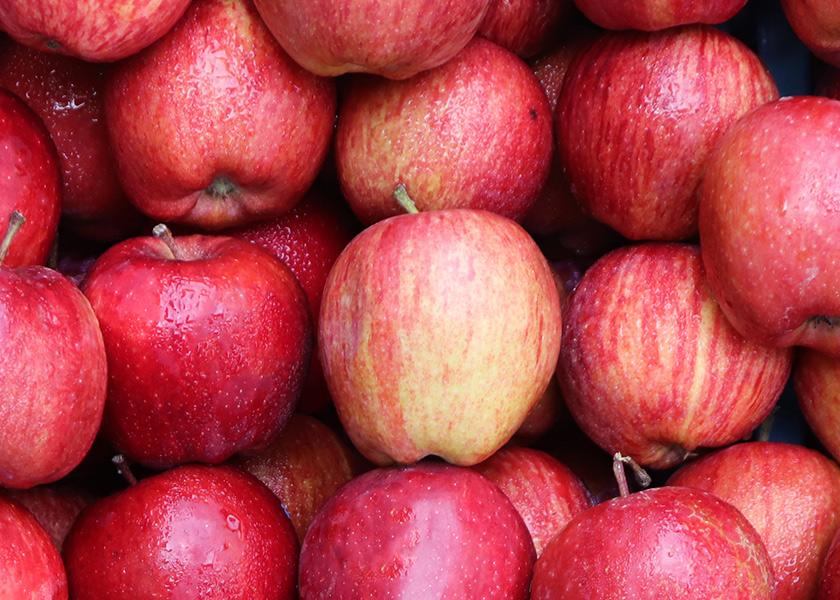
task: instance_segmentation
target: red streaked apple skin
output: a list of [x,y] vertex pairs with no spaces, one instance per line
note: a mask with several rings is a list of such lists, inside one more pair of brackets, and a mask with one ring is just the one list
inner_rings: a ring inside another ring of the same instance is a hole
[[681,25],[700,24],[718,24],[728,20],[743,8],[747,0],[638,0],[634,2],[627,2],[623,0],[574,0],[586,17],[601,27],[618,30],[631,29],[646,31],[656,31]]
[[220,463],[237,452],[265,446],[284,426],[295,408],[309,362],[312,330],[305,295],[291,272],[267,252],[242,240],[220,236],[188,236],[174,239],[182,259],[176,259],[163,240],[150,237],[130,239],[113,247],[100,257],[84,281],[83,289],[100,320],[109,362],[108,403],[103,426],[112,444],[131,459],[159,469],[189,462]]
[[836,0],[782,0],[782,5],[790,25],[805,45],[819,58],[840,68],[840,2]]
[[479,29],[479,34],[523,57],[531,57],[545,50],[557,35],[572,12],[573,4],[571,0],[491,0],[489,9]]
[[836,460],[840,460],[840,359],[827,356],[811,350],[803,350],[798,353],[793,376],[794,388],[803,414],[814,433],[828,451]]
[[833,541],[827,554],[821,572],[820,580],[816,596],[816,600],[835,600],[840,597],[840,531],[835,536]]
[[403,212],[392,196],[397,185],[403,184],[420,211],[454,208],[485,209],[515,219],[522,218],[535,200],[548,174],[552,149],[552,116],[545,94],[531,69],[511,52],[478,37],[447,64],[402,83],[370,77],[354,77],[344,92],[337,130],[336,157],[341,186],[350,206],[363,223],[369,224]]
[[781,347],[802,345],[840,357],[840,294],[836,267],[840,262],[840,179],[840,101],[815,97],[788,98],[766,105],[747,116],[733,127],[711,155],[700,191],[700,235],[703,260],[710,286],[730,322],[743,335],[759,343]]
[[696,194],[708,155],[728,128],[744,114],[779,96],[774,82],[757,56],[738,40],[718,30],[702,25],[651,33],[629,32],[607,33],[577,56],[567,73],[557,106],[556,137],[561,160],[567,171],[574,193],[584,210],[631,240],[682,240],[696,235],[698,204]]
[[304,3],[293,0],[255,0],[256,7],[274,35],[290,55],[305,68],[318,75],[333,77],[347,73],[371,73],[391,79],[403,80],[446,63],[473,38],[487,10],[489,0],[439,0],[433,3],[400,0],[310,0]]
[[249,0],[196,0],[176,27],[153,46],[116,67],[106,89],[108,123],[121,180],[128,195],[141,211],[155,219],[217,230],[282,214],[295,206],[313,182],[328,149],[335,120],[335,83],[308,73],[290,59],[272,37]]
[[488,459],[473,468],[496,484],[505,494],[523,519],[531,535],[538,559],[546,546],[566,525],[572,518],[592,505],[588,492],[578,477],[567,467],[544,452],[524,447],[510,446],[501,449]]
[[357,598],[438,598],[443,600],[469,598],[525,600],[535,555],[528,531],[518,513],[497,486],[472,470],[435,463],[422,463],[407,467],[374,470],[351,481],[329,500],[310,527],[303,544],[300,563],[300,590],[302,600],[349,600]]
[[776,600],[811,600],[816,594],[819,572],[840,520],[840,467],[818,452],[799,446],[779,443],[755,442],[737,445],[705,456],[683,467],[668,479],[668,485],[696,488],[709,492],[735,507],[745,516],[761,537],[770,557],[776,582]]
[[681,463],[687,453],[701,447],[728,445],[750,434],[772,410],[790,373],[791,351],[784,349],[766,348],[743,339],[729,324],[706,286],[698,248],[689,245],[652,243],[620,249],[600,259],[586,273],[571,298],[566,314],[558,374],[568,409],[583,430],[607,452],[627,454],[646,467],[667,468]]
[[90,503],[91,497],[79,488],[63,483],[53,485],[39,486],[24,490],[6,490],[6,495],[23,506],[33,515],[44,530],[51,538],[56,548],[60,551],[64,541],[72,526],[82,509]]
[[579,514],[549,545],[536,564],[531,593],[532,600],[622,600],[631,598],[635,600],[698,600],[721,599],[770,600],[774,598],[774,584],[770,560],[759,536],[750,524],[735,508],[706,492],[686,488],[666,487],[654,489],[607,501]]
[[548,264],[533,240],[513,221],[486,211],[456,209],[395,217],[370,226],[350,243],[332,269],[324,291],[320,328],[320,349],[325,375],[341,421],[354,444],[366,457],[377,464],[412,463],[433,454],[455,464],[473,465],[487,458],[513,435],[547,386],[555,368],[560,342],[561,320],[558,292]]

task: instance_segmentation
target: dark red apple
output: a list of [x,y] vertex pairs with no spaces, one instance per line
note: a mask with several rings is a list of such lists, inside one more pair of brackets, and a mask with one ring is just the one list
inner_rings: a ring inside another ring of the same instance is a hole
[[556,138],[560,155],[576,197],[584,209],[631,240],[682,240],[696,235],[698,203],[696,193],[709,153],[728,128],[746,113],[778,97],[777,87],[757,56],[738,40],[711,27],[695,26],[654,33],[627,32],[606,34],[579,54],[569,68],[558,102]]
[[782,0],[781,4],[791,26],[802,41],[816,56],[833,65],[840,67],[840,0]]
[[60,483],[53,485],[36,487],[24,490],[10,490],[5,493],[29,511],[52,540],[57,549],[61,550],[64,540],[82,509],[90,503],[92,499],[90,495],[73,485]]
[[738,510],[709,493],[687,488],[665,487],[646,491],[605,502],[579,514],[551,542],[536,564],[531,593],[532,600],[625,600],[708,600],[713,598],[767,600],[774,599],[774,584],[771,563],[760,537]]
[[122,184],[139,209],[155,219],[209,229],[221,229],[282,214],[294,206],[314,181],[327,150],[334,129],[335,93],[332,81],[309,74],[291,60],[272,37],[249,0],[196,0],[176,27],[153,46],[116,67],[106,89],[107,118]]
[[761,537],[770,557],[776,582],[776,600],[811,600],[816,593],[820,568],[840,522],[840,468],[821,454],[801,446],[780,443],[754,442],[737,445],[705,456],[683,467],[668,480],[669,485],[689,487],[709,492],[738,509],[753,526]]
[[831,545],[822,568],[819,585],[817,591],[816,600],[835,600],[840,597],[840,531],[835,536],[833,543]]
[[840,357],[840,272],[836,267],[840,262],[840,186],[837,179],[840,172],[840,101],[814,97],[787,98],[762,107],[737,123],[711,154],[700,191],[700,240],[709,284],[727,318],[740,333],[758,343],[781,347],[795,345],[807,346]]
[[176,598],[208,600],[277,600],[294,598],[297,561],[297,544],[294,531],[279,502],[267,488],[250,475],[229,467],[186,466],[149,478],[126,490],[92,504],[82,512],[66,540],[63,553],[67,570],[71,595],[76,600],[136,600],[140,598]]
[[805,350],[798,353],[793,378],[794,386],[801,410],[811,428],[828,451],[834,458],[840,460],[840,359],[823,355],[817,352]]
[[552,119],[548,101],[534,74],[523,61],[510,52],[479,37],[447,64],[406,81],[397,82],[359,75],[349,82],[340,107],[336,146],[337,167],[343,192],[354,212],[366,225],[403,211],[394,200],[394,190],[401,183],[421,211],[449,208],[480,208],[516,219],[522,218],[534,202],[548,175],[552,149]]
[[572,0],[491,0],[488,11],[479,29],[479,34],[521,56],[529,57],[539,54],[547,49],[572,13],[573,5]]
[[82,285],[99,319],[108,353],[109,383],[104,429],[117,449],[139,463],[161,468],[194,461],[218,463],[241,451],[265,446],[280,432],[295,408],[309,363],[312,331],[305,294],[288,268],[257,246],[231,237],[191,236],[172,238],[165,226],[158,226],[155,237],[136,238],[116,245],[101,256]]
[[611,454],[619,452],[648,467],[667,468],[681,463],[689,452],[702,447],[716,447],[731,444],[750,434],[772,410],[787,380],[791,363],[791,351],[764,347],[744,339],[731,327],[707,287],[698,249],[691,245],[650,243],[617,250],[597,261],[586,273],[571,298],[566,312],[558,373],[563,394],[571,414],[586,434]]
[[305,538],[300,558],[300,591],[302,600],[360,598],[511,599],[526,599],[535,553],[528,531],[520,516],[499,488],[482,476],[468,469],[433,463],[422,463],[409,467],[373,470],[355,479],[340,490],[317,515]]
[[586,17],[601,27],[620,30],[627,29],[654,31],[682,25],[697,24],[718,24],[728,20],[743,8],[748,0],[637,0],[633,2],[622,0],[574,0]]

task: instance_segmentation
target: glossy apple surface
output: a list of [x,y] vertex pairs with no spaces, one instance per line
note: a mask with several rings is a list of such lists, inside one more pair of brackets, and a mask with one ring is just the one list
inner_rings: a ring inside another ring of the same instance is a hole
[[556,37],[572,12],[573,4],[570,0],[491,0],[489,9],[479,29],[479,34],[523,57],[532,57],[547,49]]
[[802,41],[816,56],[829,63],[840,67],[840,0],[782,0],[781,4],[791,26]]
[[802,412],[811,428],[820,441],[836,460],[840,460],[840,359],[823,355],[815,351],[803,350],[798,353],[793,376],[794,387]]
[[91,502],[91,495],[70,484],[61,483],[53,485],[39,486],[24,490],[7,490],[6,495],[26,508],[35,517],[39,524],[50,537],[57,549],[61,550],[64,540],[82,509]]
[[719,24],[730,19],[745,6],[747,0],[642,0],[630,3],[620,0],[574,0],[586,17],[601,27],[620,30],[629,29],[648,31],[656,31],[681,25],[698,24]]

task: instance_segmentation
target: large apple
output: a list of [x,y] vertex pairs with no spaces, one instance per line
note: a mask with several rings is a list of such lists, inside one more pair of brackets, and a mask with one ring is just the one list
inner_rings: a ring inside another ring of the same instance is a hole
[[803,414],[811,428],[828,451],[834,458],[840,460],[840,358],[826,356],[814,351],[805,350],[798,353],[793,376],[794,388]]
[[460,209],[396,216],[369,227],[352,241],[333,267],[324,290],[320,328],[320,349],[325,375],[341,421],[356,447],[375,464],[412,463],[431,453],[459,465],[473,465],[488,457],[511,437],[543,393],[556,366],[560,340],[561,316],[557,289],[548,264],[533,240],[513,221],[486,211]]
[[164,226],[158,226],[155,237],[135,238],[116,245],[101,256],[84,281],[83,289],[99,319],[108,353],[108,400],[104,428],[113,444],[130,458],[147,465],[161,468],[194,461],[218,463],[240,451],[265,446],[283,427],[295,408],[309,362],[312,330],[305,295],[287,267],[255,245],[225,236],[187,236],[174,239]]
[[772,410],[790,373],[791,351],[764,347],[742,338],[727,321],[707,287],[698,249],[691,245],[650,243],[617,250],[599,260],[588,270],[572,296],[564,320],[563,341],[558,372],[567,407],[584,432],[609,453],[619,452],[648,467],[667,468],[681,463],[690,451],[700,448],[728,445],[749,435]]
[[730,322],[743,335],[765,345],[783,346],[804,345],[840,357],[840,283],[836,266],[840,261],[840,186],[837,179],[840,172],[840,101],[814,97],[783,99],[762,107],[737,123],[710,156],[700,192],[700,240],[709,284]]
[[156,219],[210,229],[219,229],[278,215],[292,208],[313,182],[326,153],[332,134],[335,115],[335,84],[308,73],[291,60],[272,37],[249,0],[196,0],[176,27],[153,46],[116,67],[106,89],[107,118],[122,184],[140,210]]
[[816,593],[819,572],[840,520],[840,470],[835,463],[819,453],[801,446],[779,443],[755,442],[736,445],[703,457],[683,467],[668,480],[669,485],[689,487],[708,491],[738,509],[753,526],[761,537],[770,557],[776,582],[776,600],[811,600]]
[[728,20],[743,8],[748,0],[637,0],[631,3],[624,0],[574,0],[578,7],[586,17],[601,27],[620,30],[629,29],[648,31],[660,30],[677,26],[701,23],[706,24],[718,24]]
[[328,502],[316,517],[304,540],[300,561],[300,591],[302,600],[366,598],[438,598],[448,600],[467,598],[526,600],[535,553],[528,531],[519,515],[498,487],[473,470],[433,463],[422,463],[409,467],[374,470],[348,483]]
[[779,96],[775,84],[757,56],[738,40],[718,30],[700,25],[654,33],[626,32],[606,34],[578,55],[567,72],[557,107],[556,144],[576,197],[587,212],[632,240],[685,240],[697,234],[697,190],[709,153],[728,128],[744,114]]
[[117,494],[94,503],[83,511],[66,540],[63,553],[73,600],[136,600],[140,598],[176,598],[210,600],[282,600],[294,598],[297,560],[297,543],[293,529],[279,502],[267,488],[250,475],[228,467],[186,466],[149,478]]
[[67,483],[54,484],[56,485],[40,486],[23,490],[7,490],[6,495],[26,508],[35,517],[39,524],[50,537],[57,549],[61,550],[64,540],[82,509],[91,502],[91,496],[79,488]]
[[468,208],[486,209],[514,219],[522,218],[536,198],[548,174],[552,150],[552,118],[548,102],[536,76],[523,61],[510,52],[486,40],[477,38],[447,64],[411,79],[399,82],[360,76],[351,79],[343,94],[337,131],[336,160],[343,193],[357,216],[368,224],[402,212],[393,197],[396,186],[403,184],[419,209]]
[[791,26],[802,41],[816,56],[829,63],[840,67],[840,0],[782,0],[782,5]]
[[488,8],[488,0],[438,0],[431,3],[411,0],[310,0],[303,2],[293,0],[254,0],[259,12],[278,41],[296,61],[311,72],[324,76],[336,76],[352,72],[372,73],[392,79],[407,79],[423,71],[442,65],[453,57],[473,38]]
[[489,9],[479,29],[479,34],[521,56],[526,57],[534,56],[547,49],[572,13],[573,5],[572,0],[491,0]]

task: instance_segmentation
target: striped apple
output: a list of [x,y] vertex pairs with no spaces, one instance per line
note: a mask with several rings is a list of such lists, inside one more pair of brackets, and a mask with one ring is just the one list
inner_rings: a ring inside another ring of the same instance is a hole
[[794,388],[803,414],[815,434],[834,458],[840,460],[840,359],[809,350],[803,350],[798,355],[793,377]]
[[638,0],[634,2],[623,0],[576,0],[577,7],[591,20],[603,28],[620,30],[629,29],[652,31],[683,25],[699,23],[708,24],[719,24],[731,18],[745,6],[747,0]]

